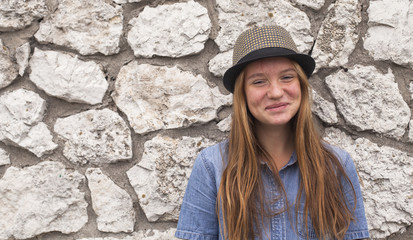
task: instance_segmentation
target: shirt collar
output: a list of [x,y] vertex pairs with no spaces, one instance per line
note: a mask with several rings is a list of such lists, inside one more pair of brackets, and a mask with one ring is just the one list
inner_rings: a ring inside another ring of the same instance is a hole
[[[280,171],[295,164],[297,161],[297,159],[296,152],[294,151],[291,156],[288,162],[284,167],[279,170]],[[267,162],[261,160],[261,165],[268,167],[268,166]]]
[[294,151],[291,156],[287,164],[282,168],[281,169],[280,171],[290,166],[294,165],[297,161],[297,159],[296,152]]

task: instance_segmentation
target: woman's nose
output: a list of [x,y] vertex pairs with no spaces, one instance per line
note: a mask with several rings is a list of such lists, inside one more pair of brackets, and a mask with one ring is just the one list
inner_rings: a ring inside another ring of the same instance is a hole
[[272,81],[268,88],[267,95],[270,98],[279,98],[283,95],[283,91],[281,87],[278,83]]

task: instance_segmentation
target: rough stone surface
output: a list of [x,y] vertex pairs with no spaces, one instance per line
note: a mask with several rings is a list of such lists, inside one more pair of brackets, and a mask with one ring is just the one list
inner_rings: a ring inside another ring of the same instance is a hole
[[412,80],[409,85],[410,97],[411,100],[413,100],[413,80]]
[[18,74],[18,69],[16,65],[12,60],[8,49],[3,44],[3,42],[0,38],[0,89],[5,87],[12,83],[14,81]]
[[36,93],[22,89],[19,89],[12,92],[8,92],[0,96],[0,140],[7,144],[15,145],[25,148],[39,157],[54,150],[58,146],[52,140],[52,136],[46,125],[42,122],[46,109],[46,102]]
[[161,220],[165,221],[178,219],[180,206],[191,170],[195,159],[201,149],[214,144],[211,140],[200,137],[194,138],[184,136],[179,139],[173,139],[169,137],[159,135],[149,141],[145,142],[144,146],[145,148],[141,161],[136,165],[127,171],[128,178],[135,191],[138,196],[140,205],[149,221],[154,221]]
[[334,124],[338,122],[337,114],[335,105],[321,97],[317,92],[313,90],[312,93],[313,102],[312,107],[312,112],[316,114],[322,121],[330,124]]
[[292,1],[298,4],[306,6],[316,10],[320,10],[324,5],[325,4],[325,0],[294,0]]
[[72,162],[84,164],[89,163],[112,163],[132,158],[132,147],[131,132],[121,117],[116,113],[108,109],[90,110],[67,117],[57,119],[53,130],[60,135],[65,141],[65,145],[63,153],[66,158]]
[[0,148],[0,166],[6,165],[10,164],[10,159],[9,155],[4,149]]
[[133,239],[129,239],[132,240],[168,240],[179,239],[174,237],[174,236],[176,229],[172,228],[165,231],[150,230],[144,231],[140,231],[135,234],[134,233]]
[[413,200],[412,196],[413,190],[412,184],[413,174],[413,158],[408,156],[405,152],[386,146],[380,146],[364,138],[358,138],[354,139],[337,129],[333,128],[328,128],[325,134],[325,140],[333,144],[341,147],[350,153],[357,167],[361,182],[364,200],[371,238],[384,238],[396,232],[404,231],[407,227],[413,223]]
[[405,132],[405,130],[410,120],[411,113],[409,107],[400,94],[397,83],[395,83],[391,69],[389,69],[387,74],[381,74],[374,66],[363,66],[357,65],[346,72],[342,70],[327,77],[326,80],[327,85],[331,91],[333,96],[336,100],[337,107],[347,122],[352,125],[361,130],[369,130],[395,138],[401,138]]
[[232,49],[239,34],[252,25],[259,25],[272,24],[276,23],[289,31],[296,44],[299,51],[302,52],[308,52],[313,44],[313,38],[310,33],[310,29],[311,25],[308,16],[303,12],[297,8],[293,7],[289,1],[283,0],[241,1],[231,0],[216,0],[218,15],[218,24],[220,28],[218,35],[215,40],[221,52],[224,52]]
[[410,142],[413,142],[413,120],[410,120],[409,125],[409,129],[408,138]]
[[123,27],[123,21],[122,8],[118,5],[108,4],[107,1],[101,0],[90,1],[86,0],[60,0],[56,10],[41,22],[38,32],[34,35],[37,41],[44,43],[51,43],[71,48],[77,50],[80,54],[85,55],[100,53],[107,55],[115,54],[119,52],[119,42]]
[[229,132],[231,128],[232,117],[231,115],[227,117],[221,121],[217,124],[218,129],[223,132]]
[[133,203],[131,198],[126,191],[118,186],[98,168],[90,168],[86,170],[86,175],[88,182],[88,186],[91,192],[93,210],[97,215],[97,226],[98,230],[106,232],[112,232],[116,233],[121,232],[132,232],[135,221],[135,215],[133,207]]
[[[38,157],[40,157],[46,154],[50,153],[57,148],[57,144],[53,142],[53,138],[47,125],[43,122],[39,122],[31,127],[28,132],[21,132],[20,137],[19,135],[20,141],[15,142],[20,146],[28,150],[33,153]],[[3,142],[8,143],[11,139],[7,139]],[[22,122],[17,123],[21,124]]]
[[376,60],[390,60],[398,64],[409,66],[413,69],[413,31],[412,27],[413,23],[413,3],[409,0],[388,1],[382,0],[375,0],[370,2],[368,10],[369,24],[369,28],[364,39],[364,48],[368,50],[372,57]]
[[5,31],[18,30],[24,28],[29,25],[34,21],[41,18],[46,16],[48,12],[47,7],[44,0],[2,0],[0,3],[0,31]]
[[128,34],[128,42],[137,57],[153,57],[154,55],[171,57],[175,58],[198,53],[204,49],[204,45],[209,36],[211,25],[207,10],[198,3],[191,1],[166,5],[162,5],[155,8],[147,7],[141,12],[137,18],[132,19],[129,23],[132,27]]
[[167,240],[178,239],[174,237],[174,235],[176,230],[175,228],[171,228],[164,231],[152,230],[145,230],[147,231],[142,230],[137,232],[132,233],[132,235],[121,238],[108,237],[98,238],[86,238],[76,239],[79,240]]
[[65,100],[71,102],[75,102],[92,104],[96,104],[102,102],[103,97],[108,87],[104,74],[99,65],[92,61],[87,61],[87,62],[79,60],[77,56],[73,57],[67,54],[60,53],[55,51],[43,51],[37,48],[36,48],[30,61],[30,66],[32,70],[30,74],[30,79],[38,87],[43,90],[48,94]]
[[209,70],[214,76],[219,77],[223,77],[224,74],[226,70],[232,66],[232,55],[233,51],[231,50],[229,51],[225,51],[227,52],[217,54],[214,58],[210,60],[208,64]]
[[45,161],[33,166],[23,168],[9,167],[0,181],[0,216],[0,239],[6,239],[11,238],[23,239],[30,238],[42,233],[53,231],[58,231],[66,234],[78,231],[85,225],[88,220],[87,211],[87,204],[84,198],[84,193],[79,190],[79,186],[84,179],[84,177],[76,171],[68,170],[61,163],[49,161]]
[[19,75],[23,77],[26,67],[27,69],[28,63],[30,52],[30,43],[25,43],[17,48],[16,51],[16,60],[19,66]]
[[142,64],[138,65],[136,60],[121,68],[115,84],[115,91],[112,96],[116,104],[128,117],[129,121],[135,132],[140,134],[161,129],[170,129],[189,126],[198,123],[205,123],[217,118],[217,110],[224,105],[229,105],[231,101],[231,96],[227,95],[222,95],[219,91],[218,87],[210,88],[205,79],[199,75],[195,76],[189,72],[184,72],[175,67],[171,68]]
[[17,119],[21,120],[25,125],[31,125],[41,122],[46,112],[46,104],[45,100],[41,98],[38,94],[28,90],[20,89],[14,91],[5,93],[4,95],[0,96],[0,103],[5,107],[6,107],[8,112]]
[[137,2],[141,2],[143,0],[114,0],[114,2],[118,4],[129,3]]
[[350,55],[354,50],[359,37],[358,34],[358,26],[361,21],[361,6],[358,0],[337,0],[332,7],[323,22],[318,34],[312,55],[316,62],[316,71],[321,68],[328,67],[346,66]]

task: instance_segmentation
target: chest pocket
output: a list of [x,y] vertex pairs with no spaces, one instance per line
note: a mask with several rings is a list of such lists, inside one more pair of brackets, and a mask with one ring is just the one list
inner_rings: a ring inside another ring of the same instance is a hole
[[[309,216],[307,216],[308,219],[307,224],[308,228],[306,230],[305,223],[305,218],[304,214],[302,210],[301,209],[298,213],[298,236],[300,240],[316,240],[318,239],[313,226],[311,220]],[[308,239],[307,237],[308,235]]]

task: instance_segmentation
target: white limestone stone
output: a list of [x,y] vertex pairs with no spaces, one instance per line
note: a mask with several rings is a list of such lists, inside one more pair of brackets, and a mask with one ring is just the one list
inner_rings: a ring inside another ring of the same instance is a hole
[[141,161],[136,165],[127,171],[128,178],[138,197],[140,205],[149,221],[152,222],[160,220],[162,221],[177,220],[179,215],[179,211],[188,179],[190,175],[194,160],[201,149],[214,144],[211,140],[200,137],[194,138],[184,136],[178,139],[158,135],[144,144],[144,152]]
[[409,129],[408,138],[410,142],[413,142],[413,118],[411,121],[410,119],[409,125]]
[[390,60],[398,64],[409,66],[413,69],[413,3],[409,0],[399,0],[395,1],[379,0],[370,1],[368,12],[369,22],[368,20],[369,27],[364,40],[364,48],[369,51],[370,55],[376,60]]
[[18,143],[18,145],[34,153],[37,157],[41,157],[45,154],[50,153],[59,146],[53,142],[53,137],[50,132],[47,125],[42,122],[40,122],[33,126],[32,126],[25,137],[21,139]]
[[21,120],[24,124],[28,125],[32,125],[41,121],[42,121],[46,111],[46,104],[45,100],[41,98],[38,94],[31,91],[26,90],[22,89],[17,89],[17,90],[10,92],[0,96],[0,104],[4,105],[7,109],[9,113],[17,119]]
[[85,55],[100,53],[107,55],[115,54],[119,52],[119,43],[123,27],[123,16],[121,6],[107,3],[109,1],[101,0],[96,0],[92,1],[84,0],[60,0],[57,9],[41,22],[40,27],[34,36],[40,43],[51,43],[71,48],[77,50],[80,54]]
[[164,231],[162,231],[154,229],[142,230],[135,232],[130,236],[120,237],[112,237],[92,238],[86,238],[76,239],[79,240],[168,240],[179,239],[174,237],[174,235],[176,230],[175,228],[171,228]]
[[174,236],[176,230],[175,228],[171,228],[164,231],[153,230],[139,231],[135,234],[133,236],[131,239],[126,239],[129,240],[168,240],[179,239],[175,237]]
[[409,107],[400,94],[398,87],[390,68],[387,74],[382,74],[374,66],[365,66],[357,65],[345,72],[341,70],[331,75],[326,77],[326,83],[336,101],[337,107],[347,122],[362,131],[369,130],[391,137],[398,139],[402,137],[409,122],[411,114]]
[[312,98],[313,102],[312,107],[312,112],[316,114],[322,121],[331,124],[333,124],[338,122],[337,114],[335,105],[321,97],[316,91],[312,90]]
[[130,239],[130,237],[128,236],[124,238],[107,237],[89,238],[81,238],[76,240],[118,240],[122,239],[123,240]]
[[9,31],[22,29],[30,25],[34,21],[38,19],[42,18],[46,16],[48,12],[47,7],[44,0],[2,0],[0,3],[0,31]]
[[63,154],[67,159],[74,163],[112,163],[124,160],[131,159],[132,155],[132,143],[130,130],[121,117],[116,113],[108,109],[100,110],[89,110],[70,116],[63,118],[58,118],[54,126],[54,131],[64,139],[65,143]]
[[42,233],[57,231],[67,234],[79,231],[88,222],[87,208],[87,204],[85,200],[85,194],[79,188],[84,179],[82,175],[76,171],[66,169],[62,163],[49,161],[45,161],[33,166],[23,168],[9,167],[0,181],[0,216],[0,239],[7,239],[11,238],[22,239],[31,238]]
[[328,128],[325,133],[325,140],[344,149],[350,153],[357,167],[361,183],[362,190],[371,239],[384,239],[392,234],[402,232],[413,223],[413,200],[412,195],[413,189],[412,185],[413,173],[413,158],[406,153],[396,149],[386,146],[380,146],[364,138],[358,138],[354,139],[337,129],[333,128]]
[[8,154],[4,149],[0,148],[0,166],[6,165],[10,164],[10,158]]
[[146,6],[136,19],[135,17],[128,23],[132,26],[128,34],[128,42],[133,50],[136,57],[145,57],[149,58],[155,55],[160,56],[174,57],[175,58],[198,53],[204,49],[204,43],[208,40],[211,26],[211,22],[209,18],[207,9],[192,0],[191,1],[166,5],[161,5],[154,8]]
[[78,59],[78,56],[73,57],[70,55],[54,51],[44,51],[36,48],[30,61],[31,72],[30,75],[30,80],[39,88],[43,90],[48,94],[65,100],[71,102],[75,102],[91,104],[96,104],[101,103],[108,86],[105,76],[99,65],[92,61],[83,61]]
[[217,124],[218,129],[223,132],[229,132],[231,128],[232,118],[231,114],[230,116],[229,116],[222,120]]
[[264,0],[260,1],[250,0],[246,1],[228,0],[216,0],[218,15],[218,24],[220,28],[218,35],[215,40],[221,52],[224,52],[232,49],[239,34],[248,28],[254,25],[272,25],[276,24],[283,27],[288,31],[289,31],[296,44],[299,51],[304,53],[309,51],[313,44],[313,38],[310,33],[310,29],[311,25],[308,16],[303,12],[297,8],[293,7],[289,1],[285,0]]
[[298,4],[306,6],[316,10],[320,10],[324,5],[325,4],[325,0],[294,0],[292,1]]
[[131,198],[126,191],[118,186],[98,168],[89,168],[86,172],[86,176],[88,181],[88,185],[91,192],[92,204],[94,212],[97,214],[97,226],[98,230],[106,232],[112,232],[116,233],[121,232],[132,232],[134,227],[135,219],[135,213],[133,207],[133,203]]
[[76,240],[121,240],[119,239],[125,240],[130,238],[129,236],[124,238],[107,237],[89,238],[82,238]]
[[[16,65],[12,60],[9,53],[8,49],[4,46],[2,41],[0,38],[0,89],[5,87],[12,83],[16,78],[18,74],[18,70]],[[1,2],[0,5],[2,4]]]
[[410,83],[410,87],[409,88],[411,96],[411,100],[413,100],[413,79]]
[[119,109],[127,115],[130,124],[136,133],[145,133],[161,129],[170,129],[189,126],[194,124],[205,123],[217,118],[217,110],[223,106],[230,105],[232,99],[230,95],[222,95],[219,91],[218,87],[212,88],[209,87],[206,80],[199,75],[195,76],[191,73],[182,71],[175,67],[170,68],[168,67],[143,64],[138,65],[136,60],[122,67],[118,75],[115,85],[115,92],[111,95]]
[[38,158],[44,155],[44,154],[52,152],[58,146],[53,141],[52,136],[46,125],[42,122],[46,109],[46,102],[36,93],[22,89],[19,89],[14,91],[3,94],[0,98],[0,140],[7,144],[19,146],[24,148],[35,154]]
[[232,57],[233,51],[231,50],[229,51],[225,51],[227,52],[217,54],[214,58],[210,60],[208,64],[209,70],[214,76],[219,77],[223,77],[224,74],[226,70],[232,66]]
[[358,33],[358,26],[361,21],[361,5],[358,0],[337,0],[331,8],[323,22],[318,34],[312,55],[316,62],[316,71],[321,68],[328,67],[333,67],[344,66],[348,63],[350,54],[354,51],[357,42],[359,38]]
[[16,55],[15,53],[17,64],[18,62],[19,68],[19,75],[23,77],[26,67],[27,69],[30,52],[30,43],[26,43],[20,46],[16,49]]
[[114,0],[115,3],[119,4],[126,3],[140,2],[143,0]]

